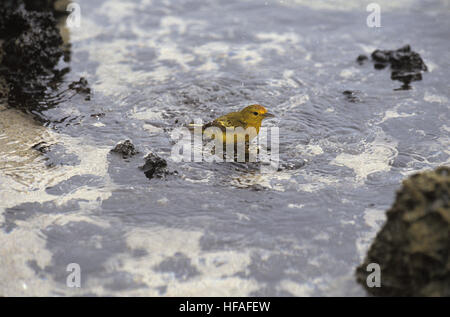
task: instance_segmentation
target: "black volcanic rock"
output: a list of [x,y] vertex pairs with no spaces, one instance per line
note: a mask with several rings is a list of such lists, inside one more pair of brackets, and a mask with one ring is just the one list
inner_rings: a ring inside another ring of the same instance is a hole
[[134,145],[132,144],[130,140],[127,140],[120,142],[110,151],[121,155],[124,159],[129,158],[139,153],[136,149]]
[[[365,261],[356,271],[357,280],[371,295],[384,296],[450,296],[450,167],[442,166],[433,171],[428,171],[416,174],[405,180],[402,188],[398,191],[394,205],[387,212],[387,221],[376,237],[368,252]],[[366,270],[368,263],[376,263],[380,265],[381,273],[381,287],[368,287],[365,280],[369,274]]]
[[365,55],[359,55],[356,60],[358,63],[359,64],[361,65],[368,60],[368,57]]
[[54,76],[54,70],[63,53],[62,40],[52,8],[55,1],[41,1],[5,0],[0,3],[0,40],[1,44],[0,51],[0,75],[7,83],[7,92],[2,92],[2,95],[8,95],[9,105],[23,107],[31,106],[32,110],[40,104],[36,100],[45,92],[47,84]]
[[90,100],[91,90],[88,84],[88,82],[84,77],[80,77],[79,81],[75,81],[69,84],[68,88],[77,92],[77,93],[86,95],[85,100]]
[[360,99],[357,95],[359,94],[359,91],[346,90],[341,93],[346,97],[347,101],[351,102],[352,103],[356,103],[360,101]]
[[[391,72],[391,80],[397,80],[403,83],[402,87],[399,89],[410,89],[410,82],[422,80],[422,72],[429,70],[421,57],[417,52],[412,51],[410,45],[405,45],[405,46],[396,50],[375,50],[371,55],[372,60],[374,63],[374,69],[383,69],[390,66]],[[361,65],[364,61],[364,55],[361,55],[357,58],[357,62]]]
[[409,45],[407,45],[397,50],[376,50],[370,55],[375,63],[384,64],[390,64],[392,69],[396,70],[411,71],[427,71],[427,67],[418,53],[412,51]]
[[155,177],[157,178],[161,178],[165,176],[166,175],[171,174],[173,174],[168,171],[167,166],[167,161],[153,153],[149,153],[144,159],[145,163],[141,168],[144,172],[146,176],[146,177],[150,179]]

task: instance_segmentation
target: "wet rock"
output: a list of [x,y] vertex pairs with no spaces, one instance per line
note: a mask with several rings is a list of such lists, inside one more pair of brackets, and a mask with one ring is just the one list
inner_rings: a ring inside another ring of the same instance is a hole
[[167,166],[167,161],[153,153],[149,153],[144,159],[145,163],[141,168],[144,172],[147,178],[151,179],[155,177],[157,178],[161,178],[167,175],[176,173],[177,172],[172,173],[168,171]]
[[[374,63],[374,69],[383,69],[390,65],[391,73],[391,79],[399,81],[403,83],[402,87],[398,89],[406,90],[404,89],[410,89],[410,82],[422,80],[422,72],[429,70],[421,57],[417,52],[412,51],[410,45],[406,45],[398,50],[375,50],[371,55],[372,60]],[[362,64],[360,57],[363,55],[360,55],[357,60],[358,64]]]
[[98,119],[105,117],[106,114],[102,112],[100,113],[91,114],[90,117]]
[[[5,79],[5,78],[0,76],[0,103],[3,104],[7,103],[9,92],[9,88],[8,84]],[[1,60],[1,56],[0,58]]]
[[130,140],[127,140],[120,142],[110,151],[116,153],[121,154],[124,159],[131,157],[139,153],[139,150],[138,152],[133,144],[132,144]]
[[346,90],[342,92],[344,96],[346,96],[347,101],[354,103],[361,101],[359,97],[356,95],[360,92],[358,91]]
[[51,11],[56,15],[58,15],[62,13],[63,9],[67,7],[67,4],[71,1],[61,0],[23,0],[25,7],[27,10],[36,11]]
[[409,45],[407,45],[397,50],[375,50],[371,56],[374,62],[380,64],[390,64],[392,69],[403,70],[412,70],[427,71],[427,67],[418,53],[412,51]]
[[[405,180],[401,189],[397,194],[395,203],[387,212],[387,222],[378,234],[369,250],[364,263],[356,271],[357,281],[363,285],[370,294],[382,296],[450,296],[450,167],[440,167],[433,171],[428,171],[416,174]],[[381,287],[368,288],[365,280],[369,274],[366,270],[368,263],[376,263],[380,265],[381,273]]]
[[88,85],[88,81],[83,77],[80,77],[79,81],[75,81],[69,84],[68,88],[77,92],[77,93],[86,95],[85,100],[90,100],[91,96],[91,90]]
[[365,55],[359,55],[356,60],[359,65],[361,65],[368,60],[368,57]]
[[46,142],[42,141],[32,146],[32,150],[33,149],[39,152],[44,154],[49,152],[50,150],[50,144],[49,146]]
[[52,8],[55,1],[37,1],[40,2],[17,0],[6,0],[1,2],[0,7],[0,55],[2,56],[0,64],[0,75],[8,84],[8,101],[10,105],[31,110],[39,108],[39,98],[44,94],[48,82],[52,80],[54,76],[53,71],[63,53],[62,44],[63,43]]

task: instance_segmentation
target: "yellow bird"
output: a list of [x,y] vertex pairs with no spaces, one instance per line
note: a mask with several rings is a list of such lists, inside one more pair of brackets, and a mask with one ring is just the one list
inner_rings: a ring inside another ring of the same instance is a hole
[[[247,142],[254,138],[259,133],[262,122],[264,119],[274,117],[274,115],[268,112],[266,108],[258,104],[254,104],[244,108],[240,111],[228,113],[202,126],[202,131],[206,137],[211,137],[215,134],[213,129],[207,129],[210,128],[218,128],[222,131],[223,143],[228,143],[230,142],[237,143],[240,136],[245,137],[245,141]],[[226,134],[227,130],[234,134],[234,138],[226,138]],[[242,135],[246,133],[246,136]]]

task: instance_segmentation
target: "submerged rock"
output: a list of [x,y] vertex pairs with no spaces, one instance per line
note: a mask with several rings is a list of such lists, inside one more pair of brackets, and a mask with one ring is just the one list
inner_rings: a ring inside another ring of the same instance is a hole
[[139,150],[138,152],[133,144],[132,144],[130,140],[127,140],[120,142],[110,151],[116,153],[121,154],[124,159],[131,157],[139,153]]
[[[406,45],[398,50],[375,50],[371,55],[372,60],[374,63],[374,69],[383,69],[390,65],[391,71],[391,80],[397,80],[403,83],[402,87],[399,89],[410,89],[410,82],[415,81],[422,80],[422,72],[429,70],[419,54],[416,52],[412,51],[410,45]],[[363,63],[362,55],[360,55],[357,60],[359,64]]]
[[[357,281],[363,285],[370,294],[381,296],[450,296],[450,167],[440,167],[433,171],[428,171],[416,174],[405,180],[401,189],[397,194],[395,203],[387,212],[387,222],[378,234],[369,250],[364,263],[356,271]],[[366,270],[368,263],[376,263],[380,265],[381,273],[381,287],[368,287],[365,280],[369,274]]]
[[157,177],[155,178],[160,178],[173,173],[170,173],[167,168],[167,161],[153,153],[149,153],[144,159],[145,163],[141,168],[144,172],[147,178],[151,179],[152,178]]

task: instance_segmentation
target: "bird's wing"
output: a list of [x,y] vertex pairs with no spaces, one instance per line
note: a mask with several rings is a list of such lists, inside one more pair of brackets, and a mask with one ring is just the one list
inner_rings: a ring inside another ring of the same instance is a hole
[[247,124],[239,118],[239,114],[238,112],[234,112],[220,117],[204,125],[203,128],[205,129],[209,127],[218,127],[224,130],[228,127],[234,128],[239,126],[244,128],[244,130],[247,126]]

